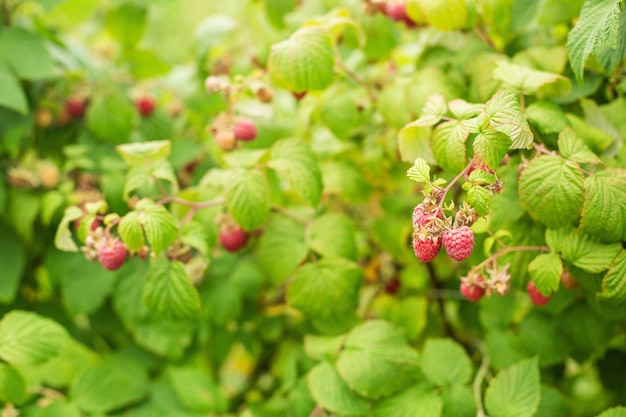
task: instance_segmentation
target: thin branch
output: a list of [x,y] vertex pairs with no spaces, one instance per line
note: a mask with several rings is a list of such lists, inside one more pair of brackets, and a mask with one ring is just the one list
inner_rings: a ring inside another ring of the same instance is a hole
[[482,401],[482,384],[489,370],[490,364],[490,360],[486,352],[485,348],[481,344],[480,350],[482,357],[481,365],[475,377],[472,385],[473,389],[474,399],[478,410],[477,417],[488,417],[485,413],[484,407]]
[[435,213],[441,212],[444,202],[445,202],[445,198],[450,189],[465,175],[474,164],[479,157],[475,155],[469,162],[465,168],[442,190],[443,194],[436,212]]
[[496,260],[500,257],[507,254],[512,252],[523,251],[535,251],[546,252],[550,251],[550,248],[545,246],[511,246],[513,247],[508,247],[501,250],[490,256],[480,263],[472,268],[476,270]]

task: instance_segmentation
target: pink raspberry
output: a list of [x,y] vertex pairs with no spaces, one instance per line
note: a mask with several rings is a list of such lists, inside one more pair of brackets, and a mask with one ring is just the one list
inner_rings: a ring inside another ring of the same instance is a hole
[[230,252],[236,252],[243,248],[246,244],[249,237],[248,233],[236,224],[226,224],[220,229],[219,238],[219,242],[223,248]]
[[[434,213],[426,213],[421,203],[414,208],[412,215],[412,220],[414,229],[425,225],[434,217],[435,217]],[[441,212],[436,217],[441,219]]]
[[108,238],[97,247],[97,256],[100,263],[103,267],[109,270],[114,271],[120,268],[125,262],[127,254],[127,249],[123,242],[115,238]]
[[472,252],[474,244],[474,235],[472,230],[467,226],[463,226],[455,229],[448,230],[443,233],[443,243],[448,254],[453,260],[461,261],[467,258]]
[[385,13],[391,20],[396,21],[403,21],[407,18],[406,9],[406,4],[403,2],[391,2],[387,4],[385,9]]
[[[478,285],[474,284],[464,281],[462,281],[460,285],[460,291],[464,298],[472,302],[477,302],[483,297],[485,293],[485,289]],[[484,281],[482,277],[479,276],[476,281],[481,284]]]
[[413,246],[414,252],[419,261],[424,262],[429,262],[435,259],[441,248],[441,241],[438,237],[428,238],[424,240],[415,237],[413,240]]
[[250,141],[254,140],[257,136],[257,129],[253,121],[249,119],[245,118],[240,118],[234,126],[234,130],[235,138],[242,141]]
[[534,281],[530,280],[527,285],[527,290],[529,294],[532,303],[537,306],[542,306],[546,304],[551,299],[552,295],[544,296],[535,285]]

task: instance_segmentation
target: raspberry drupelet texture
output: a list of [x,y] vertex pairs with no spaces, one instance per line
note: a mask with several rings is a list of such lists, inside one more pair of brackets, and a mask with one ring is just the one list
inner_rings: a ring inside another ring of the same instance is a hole
[[127,249],[123,242],[115,238],[105,240],[97,247],[97,258],[101,265],[108,270],[114,271],[120,268],[125,262],[127,255]]
[[237,140],[246,141],[250,141],[254,140],[257,136],[257,130],[256,126],[252,120],[245,118],[240,118],[236,123],[233,130]]
[[527,290],[529,294],[532,303],[537,306],[542,306],[549,302],[552,296],[551,295],[545,296],[541,293],[532,280],[527,283]]
[[446,231],[443,234],[443,243],[448,254],[453,260],[461,261],[467,258],[472,252],[474,244],[474,232],[467,226],[463,226],[458,228]]

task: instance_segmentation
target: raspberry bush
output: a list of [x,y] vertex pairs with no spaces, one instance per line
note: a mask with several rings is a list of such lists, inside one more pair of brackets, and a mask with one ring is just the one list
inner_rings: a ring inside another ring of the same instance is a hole
[[626,417],[624,328],[626,323],[626,77],[626,6],[623,0],[293,0],[171,1],[0,0],[0,171],[0,414],[4,417],[281,416]]

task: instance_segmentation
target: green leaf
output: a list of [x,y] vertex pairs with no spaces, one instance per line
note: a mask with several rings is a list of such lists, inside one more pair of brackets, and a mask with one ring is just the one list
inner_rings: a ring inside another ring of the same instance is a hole
[[333,89],[328,89],[320,104],[319,109],[320,120],[329,128],[338,139],[343,140],[348,139],[354,129],[360,125],[360,113],[358,108],[357,99],[344,89]]
[[622,306],[626,304],[626,250],[622,249],[618,256],[615,259],[602,281],[602,290],[598,295],[598,299],[614,306]]
[[118,232],[122,240],[129,250],[136,250],[134,251],[141,249],[144,245],[144,241],[143,228],[141,223],[139,220],[139,213],[136,211],[131,211],[123,217],[118,225]]
[[335,57],[331,39],[325,30],[317,26],[300,28],[288,39],[272,46],[269,58],[268,69],[271,81],[277,86],[295,92],[301,92],[324,89],[331,85],[335,78],[334,71]]
[[141,200],[136,206],[138,213],[138,220],[144,229],[146,237],[153,251],[158,254],[169,246],[179,235],[179,227],[176,220],[173,216],[164,206],[155,204],[149,200]]
[[118,152],[130,167],[141,166],[147,166],[163,160],[167,159],[171,152],[171,141],[167,140],[163,140],[159,141],[155,141],[136,143],[129,143],[116,146]]
[[505,60],[499,60],[493,72],[493,77],[501,81],[504,88],[509,89],[519,95],[535,95],[539,97],[559,97],[567,95],[571,89],[571,83],[569,79],[561,75],[544,71],[540,71],[520,65],[515,64]]
[[97,136],[103,140],[114,143],[122,143],[128,141],[133,127],[133,122],[135,109],[129,99],[119,92],[112,92],[102,97],[95,98],[88,106],[86,117],[89,129]]
[[597,127],[591,125],[584,120],[577,116],[567,112],[566,116],[572,128],[584,141],[591,149],[595,153],[600,154],[609,148],[613,142],[613,137],[605,131]]
[[211,231],[212,230],[199,221],[193,220],[183,225],[181,232],[181,241],[205,255],[209,255],[210,253],[209,242],[211,238]]
[[307,380],[310,391],[317,404],[329,411],[339,413],[346,416],[360,416],[365,415],[368,411],[368,404],[366,400],[358,395],[350,389],[331,365],[327,363],[321,363],[310,370],[307,376]]
[[311,206],[317,206],[321,195],[322,187],[321,173],[314,154],[309,147],[303,140],[294,138],[281,140],[275,143],[271,149],[271,159],[267,165],[276,170],[282,178],[288,182],[293,190],[302,198],[305,203]]
[[600,164],[601,162],[600,158],[594,153],[590,149],[581,138],[580,139],[571,128],[566,128],[559,133],[558,143],[559,151],[563,157],[572,161],[582,163]]
[[588,272],[597,273],[607,270],[619,253],[622,245],[618,242],[610,244],[605,244],[587,234],[574,230],[569,235],[561,244],[561,250],[564,259],[576,266]]
[[539,133],[543,142],[549,145],[554,145],[555,135],[569,127],[570,123],[561,107],[551,101],[545,100],[539,100],[526,107],[525,112],[526,117],[531,124]]
[[145,371],[135,363],[112,358],[106,358],[87,368],[76,376],[69,390],[69,395],[73,403],[87,413],[106,413],[110,411],[139,401],[146,395],[148,388],[148,379]]
[[479,216],[487,216],[490,212],[491,195],[488,190],[481,186],[475,185],[476,186],[471,186],[467,192],[466,200],[469,205],[473,207],[476,212]]
[[490,130],[483,133],[479,133],[476,137],[473,144],[474,151],[490,168],[495,170],[502,161],[508,150],[512,147],[511,140],[507,134],[494,130]]
[[280,29],[284,29],[285,25],[284,20],[285,15],[294,10],[296,4],[296,0],[264,0],[265,6],[265,13],[268,20],[275,28]]
[[42,363],[55,356],[70,340],[66,330],[56,322],[31,312],[14,310],[4,315],[0,323],[0,359],[14,365],[34,365]]
[[482,112],[485,108],[484,104],[469,103],[462,99],[454,99],[448,103],[448,108],[455,118],[460,119],[468,119],[472,117],[476,116]]
[[560,330],[568,339],[571,351],[571,355],[575,360],[580,361],[584,360],[591,354],[604,351],[607,347],[612,337],[612,323],[604,319],[584,300],[570,304],[565,310],[560,313],[558,321],[556,323]]
[[228,171],[225,180],[225,193],[228,209],[237,223],[244,229],[250,231],[255,229],[263,224],[268,217],[271,202],[270,197],[270,190],[268,182],[264,174],[256,170],[235,169]]
[[440,30],[448,31],[449,30],[461,29],[465,27],[468,17],[468,13],[466,4],[464,0],[418,0],[419,7],[430,25]]
[[566,399],[564,397],[558,390],[550,386],[541,384],[541,397],[537,412],[533,417],[566,417],[571,416],[571,410]]
[[276,284],[281,283],[291,276],[301,262],[305,259],[309,252],[306,242],[305,233],[305,229],[302,224],[283,216],[274,216],[269,221],[259,241],[256,253],[261,268],[270,281]]
[[0,401],[7,403],[19,404],[26,400],[27,396],[26,388],[26,384],[22,376],[12,367],[2,363],[0,363]]
[[344,333],[337,336],[327,336],[309,335],[304,335],[304,349],[307,355],[313,359],[320,360],[326,358],[335,358],[341,350],[345,342],[346,336]]
[[53,402],[48,406],[41,411],[36,417],[81,417],[82,414],[79,408],[74,404],[67,401],[63,399],[58,399]]
[[131,47],[139,42],[145,32],[147,16],[147,9],[136,3],[127,2],[114,9],[109,10],[105,19],[105,27],[112,37],[126,47]]
[[442,94],[431,94],[428,98],[426,103],[418,119],[411,123],[417,126],[428,127],[436,125],[441,120],[442,116],[446,113],[447,109],[445,98]]
[[[461,120],[453,120],[444,122],[437,126],[433,132],[431,138],[431,143],[433,154],[439,166],[448,171],[453,172],[458,172],[462,171],[466,164],[466,147],[465,143],[470,133]],[[507,140],[507,150],[510,142]]]
[[36,80],[51,78],[56,75],[52,59],[42,39],[45,39],[18,26],[4,28],[0,33],[0,67],[4,67],[6,63],[19,79]]
[[0,105],[16,111],[21,114],[26,115],[29,109],[26,96],[18,79],[3,66],[5,65],[0,65],[0,90],[2,93],[0,96]]
[[518,100],[516,96],[513,92],[505,90],[500,90],[485,104],[485,113],[489,120],[489,124],[497,130],[508,135],[512,141],[510,149],[528,149],[532,147],[533,139],[533,135],[528,124],[523,114]]
[[416,158],[413,166],[407,170],[407,176],[412,180],[418,183],[430,183],[430,168],[425,159],[421,158]]
[[601,52],[597,52],[596,55],[606,74],[612,73],[617,66],[626,58],[626,13],[619,12],[619,24],[616,47],[607,47]]
[[83,212],[78,206],[69,206],[65,209],[63,217],[56,231],[54,243],[57,248],[64,251],[73,252],[77,252],[79,249],[72,237],[72,234],[69,227],[75,221],[83,216]]
[[557,156],[542,156],[532,160],[528,166],[522,171],[519,182],[519,194],[522,207],[535,219],[551,228],[557,228],[568,225],[578,218],[582,208],[584,197],[583,176],[576,164]]
[[557,329],[549,315],[533,310],[524,317],[519,325],[519,333],[523,345],[530,354],[538,356],[540,364],[543,366],[555,365],[563,361],[568,354],[569,350],[569,342],[559,330]]
[[560,257],[555,253],[547,253],[545,254],[541,254],[534,258],[532,262],[528,266],[528,270],[531,278],[534,282],[541,293],[546,296],[557,290],[558,290],[561,276],[563,269],[563,265]]
[[357,320],[355,315],[359,297],[359,291],[363,278],[361,269],[350,262],[341,258],[334,258],[326,257],[316,263],[306,263],[297,270],[295,278],[287,288],[287,301],[289,305],[299,310],[311,319],[316,327],[326,333],[338,333],[346,330]]
[[597,238],[607,242],[613,242],[626,239],[626,169],[607,169],[585,178],[585,200],[582,211],[581,230]]
[[428,380],[437,386],[442,387],[458,384],[462,385],[468,383],[472,374],[472,364],[470,359],[462,346],[452,340],[444,339],[428,339],[424,345],[421,362],[422,369]]
[[603,412],[596,417],[626,417],[626,407],[614,407]]
[[444,405],[442,400],[436,393],[427,391],[424,387],[417,385],[408,388],[396,395],[382,400],[378,402],[373,406],[372,413],[372,417],[441,417]]
[[488,414],[492,417],[532,417],[536,411],[540,400],[540,380],[537,359],[531,359],[522,361],[511,367],[498,373],[498,374],[490,383],[486,391],[485,403]]
[[218,384],[207,374],[198,369],[190,367],[177,367],[168,369],[169,379],[178,398],[184,406],[198,412],[226,412],[226,399],[220,391]]
[[96,363],[99,359],[99,355],[89,349],[75,340],[71,340],[59,353],[59,354],[44,364],[41,370],[46,374],[45,383],[53,387],[65,387],[69,386],[77,374],[81,372],[88,367]]
[[357,254],[357,250],[355,226],[346,216],[336,213],[330,213],[316,219],[311,225],[308,231],[307,240],[309,247],[316,252],[324,256],[337,256],[356,261]]
[[151,310],[169,319],[180,319],[196,317],[200,313],[201,305],[199,295],[186,273],[182,264],[177,261],[157,260],[151,266],[147,273],[145,285],[143,292],[143,300],[146,306]]
[[477,409],[473,394],[469,386],[454,385],[449,389],[444,391],[442,396],[443,398],[443,409],[442,416],[449,417],[475,417],[477,414]]
[[0,264],[3,265],[2,277],[0,280],[0,303],[4,304],[8,304],[13,302],[17,294],[20,282],[27,263],[27,248],[16,233],[0,222],[0,236],[3,236],[0,240]]
[[573,29],[569,32],[566,45],[571,67],[579,84],[582,84],[584,67],[585,63],[590,55],[602,52],[607,48],[615,48],[617,45],[619,22],[620,6],[621,0],[586,0],[580,13],[579,19]]
[[417,352],[409,346],[401,332],[395,326],[385,321],[372,319],[353,328],[348,335],[341,353],[337,361],[336,366],[341,376],[351,389],[364,397],[376,399],[392,394],[416,380],[419,370]]
[[[124,54],[128,62],[130,74],[137,80],[143,80],[165,75],[171,71],[171,65],[153,51],[144,49],[135,49]],[[144,133],[144,137],[148,140],[152,140],[152,138]],[[171,136],[166,134],[162,136],[158,139],[170,137]],[[143,128],[143,132],[147,132],[147,128]],[[167,122],[159,120],[161,123],[166,124]],[[156,111],[152,115],[157,115]],[[153,117],[148,118],[153,120]]]
[[401,158],[403,162],[413,163],[417,158],[422,159],[428,164],[436,164],[436,163],[430,143],[431,129],[416,125],[414,122],[402,127],[398,134],[398,146]]

